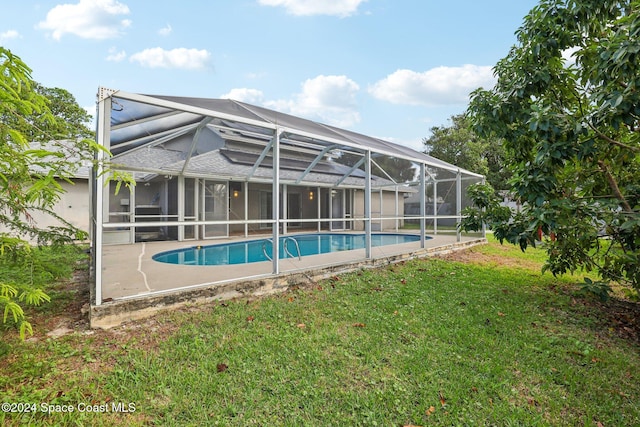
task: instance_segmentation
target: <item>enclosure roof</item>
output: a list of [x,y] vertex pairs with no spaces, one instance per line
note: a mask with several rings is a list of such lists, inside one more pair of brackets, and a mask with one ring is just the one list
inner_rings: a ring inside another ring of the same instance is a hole
[[[240,153],[231,153],[225,149],[212,151],[193,157],[184,173],[189,176],[203,176],[208,175],[213,178],[239,180],[243,180],[252,170],[251,161],[239,161],[234,157]],[[117,159],[118,163],[126,164],[129,168],[136,170],[155,169],[169,175],[180,174],[184,167],[186,161],[176,152],[153,147],[148,149],[135,151],[120,155]],[[364,172],[358,170],[352,171],[346,166],[334,163],[330,165],[331,169],[323,168],[318,169],[314,168],[305,176],[304,184],[331,185],[340,180],[344,186],[360,187],[364,185]],[[296,164],[288,165],[290,159],[284,158],[281,161],[280,177],[283,182],[295,182],[300,174],[300,169]],[[261,180],[268,180],[273,177],[270,158],[253,172],[253,178]],[[372,184],[373,188],[388,187],[393,187],[394,183],[386,179],[372,175]],[[136,175],[142,181],[152,179],[159,173],[140,173]],[[398,190],[403,193],[408,193],[416,191],[406,186],[399,186]]]
[[478,177],[482,176],[407,147],[377,138],[257,106],[228,99],[216,99],[155,95],[143,95],[101,88],[99,94],[102,99],[110,96],[112,103],[111,114],[110,149],[114,155],[123,154],[131,150],[147,146],[152,147],[177,135],[183,135],[203,127],[208,127],[226,135],[231,134],[242,137],[248,137],[268,143],[277,130],[281,132],[281,145],[321,152],[327,152],[331,150],[345,150],[353,152],[371,151],[374,156],[378,154],[407,160],[428,166]]

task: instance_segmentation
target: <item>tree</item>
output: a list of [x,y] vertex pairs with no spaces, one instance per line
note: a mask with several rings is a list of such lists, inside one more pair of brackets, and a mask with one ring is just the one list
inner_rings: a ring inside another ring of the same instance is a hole
[[537,230],[556,235],[556,239],[547,243],[548,260],[545,268],[557,275],[581,269],[598,271],[604,282],[615,281],[640,288],[640,0],[543,0],[525,18],[523,24],[516,33],[518,42],[494,68],[498,81],[492,90],[478,90],[473,93],[468,113],[478,133],[483,136],[501,138],[513,162],[513,179],[509,182],[524,206],[522,221],[503,222],[505,239],[524,248],[535,242]]
[[[2,113],[2,120],[4,125],[20,132],[27,141],[33,142],[37,141],[48,142],[52,140],[69,139],[76,140],[80,138],[94,138],[94,132],[86,126],[91,120],[90,115],[78,105],[72,94],[62,88],[47,88],[34,81],[32,87],[22,86],[19,91],[26,92],[30,91],[42,97],[47,110],[45,115],[38,109],[19,115]],[[27,98],[29,94],[23,93],[20,97]]]
[[[61,89],[46,89],[32,80],[30,68],[17,56],[7,49],[0,46],[0,223],[7,230],[0,233],[0,256],[10,260],[16,265],[27,265],[34,262],[33,250],[26,239],[32,239],[40,245],[59,245],[86,238],[86,233],[77,229],[56,214],[54,208],[63,190],[59,180],[70,181],[81,162],[93,162],[95,151],[101,148],[94,140],[84,138],[93,134],[84,125],[87,116],[69,93]],[[26,320],[22,305],[37,305],[49,299],[45,292],[29,283],[6,283],[0,277],[0,308],[3,314],[3,323],[12,322],[19,328],[21,337],[32,330],[30,323]],[[40,228],[31,215],[36,211],[43,212],[60,220],[62,225],[58,227]],[[39,146],[33,145],[32,141],[43,141],[47,143]],[[64,142],[58,138],[71,138]]]
[[[372,158],[375,163],[372,167],[372,174],[387,178],[387,175],[392,178],[395,182],[400,183],[410,182],[415,178],[416,168],[412,162],[404,159],[386,156]],[[352,166],[362,160],[362,156],[348,153],[343,153],[339,159],[340,163],[348,166]],[[364,170],[365,167],[363,163],[358,169]]]
[[[79,106],[76,100],[71,93],[64,89],[58,88],[48,88],[36,83],[34,89],[35,92],[45,97],[48,101],[47,105],[55,120],[53,126],[46,122],[40,125],[32,126],[24,133],[27,137],[31,135],[31,140],[35,141],[44,138],[48,140],[53,137],[67,139],[75,139],[84,138],[95,139],[95,133],[87,126],[91,121],[91,117],[85,109]],[[29,129],[34,130],[39,130],[36,132],[29,132]]]
[[506,182],[510,174],[507,165],[504,149],[499,138],[483,138],[476,134],[469,120],[464,114],[451,116],[451,126],[432,127],[430,138],[423,138],[424,152],[429,155],[468,170],[485,175],[486,179],[495,189],[500,190],[508,188]]
[[395,182],[400,183],[410,182],[410,181],[414,180],[416,172],[416,167],[408,160],[392,157],[385,156],[379,157],[373,159],[377,165],[373,167],[372,171],[380,176],[384,177],[386,176],[380,169],[384,170]]

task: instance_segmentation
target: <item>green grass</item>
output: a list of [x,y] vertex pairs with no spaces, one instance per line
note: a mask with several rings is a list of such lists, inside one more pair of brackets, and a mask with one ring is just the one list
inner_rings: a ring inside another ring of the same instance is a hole
[[38,287],[45,287],[50,285],[57,280],[70,276],[77,267],[77,263],[87,258],[86,254],[82,251],[83,247],[79,247],[68,245],[67,246],[49,247],[50,246],[33,247],[30,252],[30,256],[25,259],[21,259],[20,263],[16,266],[16,261],[10,255],[6,254],[0,255],[0,280],[5,283],[20,284],[26,284]]
[[[541,251],[521,251],[492,244],[473,249],[477,263],[466,263],[429,259],[338,276],[312,287],[258,300],[240,300],[162,315],[141,325],[88,335],[78,333],[55,340],[12,344],[12,354],[0,359],[0,387],[5,401],[58,403],[109,402],[136,403],[134,414],[92,413],[10,416],[0,414],[0,424],[40,423],[54,425],[75,422],[96,425],[249,425],[319,426],[486,425],[515,426],[554,425],[632,426],[640,424],[640,361],[638,344],[618,338],[591,300],[577,296],[571,278],[561,280],[539,273]],[[492,257],[511,260],[505,265],[491,261]]]

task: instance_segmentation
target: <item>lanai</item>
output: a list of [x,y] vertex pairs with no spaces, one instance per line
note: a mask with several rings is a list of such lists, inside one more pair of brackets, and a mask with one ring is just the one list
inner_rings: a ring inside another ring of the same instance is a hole
[[[481,176],[406,147],[380,139],[233,100],[144,95],[100,88],[98,95],[97,140],[112,153],[111,168],[131,173],[138,183],[131,190],[107,183],[107,177],[99,167],[94,171],[92,183],[93,305],[103,305],[104,271],[121,268],[106,256],[115,249],[139,245],[149,251],[175,243],[177,247],[211,238],[244,238],[252,234],[268,234],[273,256],[267,275],[276,277],[282,272],[277,243],[280,236],[303,229],[361,231],[365,234],[364,260],[372,258],[371,231],[403,231],[408,227],[421,236],[419,247],[425,248],[425,234],[442,234],[446,226],[457,222],[466,203],[466,186],[482,180]],[[405,212],[404,199],[415,200],[413,212]],[[449,225],[457,241],[462,241],[462,235]],[[177,282],[175,289],[199,284]],[[99,152],[99,160],[109,161],[106,152]],[[209,278],[200,284],[213,284]],[[240,270],[237,279],[245,278]]]

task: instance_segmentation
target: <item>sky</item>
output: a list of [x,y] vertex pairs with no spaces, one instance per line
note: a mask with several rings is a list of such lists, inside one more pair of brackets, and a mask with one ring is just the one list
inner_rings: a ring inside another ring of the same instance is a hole
[[46,87],[59,87],[72,93],[79,104],[94,115],[98,87],[143,94],[234,99],[358,132],[422,150],[422,140],[431,135],[431,127],[451,125],[450,116],[465,112],[471,91],[479,87],[491,88],[495,81],[492,68],[516,42],[515,32],[537,0],[181,0],[0,0],[0,45],[12,51],[32,69],[32,78]]

